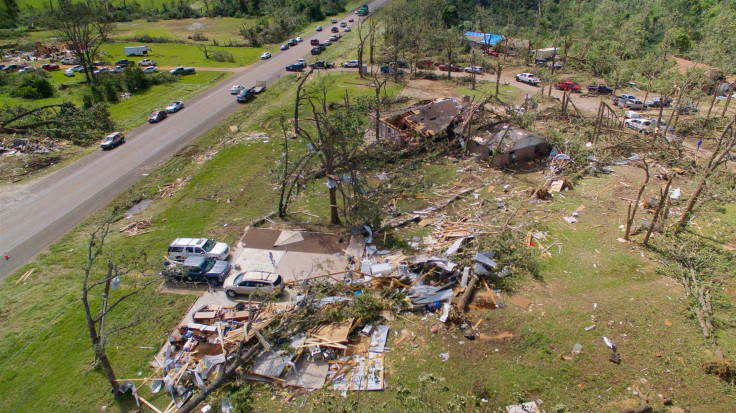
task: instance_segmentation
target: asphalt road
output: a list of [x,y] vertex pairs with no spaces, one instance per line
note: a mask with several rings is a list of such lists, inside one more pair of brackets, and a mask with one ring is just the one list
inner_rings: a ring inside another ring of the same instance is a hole
[[[0,188],[0,252],[9,256],[9,260],[0,257],[0,280],[30,260],[97,210],[103,207],[149,172],[162,164],[205,132],[237,111],[268,97],[260,96],[246,105],[238,104],[228,90],[234,83],[250,87],[260,80],[270,85],[286,74],[284,67],[300,58],[311,58],[309,41],[314,38],[324,41],[329,35],[330,24],[323,32],[304,37],[304,42],[286,51],[274,53],[272,58],[249,66],[185,103],[184,109],[158,124],[146,124],[126,133],[126,143],[110,151],[97,151],[66,167],[26,184]],[[367,2],[372,12],[391,0],[375,0]],[[352,11],[339,19],[339,23],[353,17],[357,24],[358,18]]]

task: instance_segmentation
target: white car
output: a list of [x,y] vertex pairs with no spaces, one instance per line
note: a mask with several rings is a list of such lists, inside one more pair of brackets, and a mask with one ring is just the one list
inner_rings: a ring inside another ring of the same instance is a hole
[[158,72],[159,69],[155,66],[148,66],[143,69],[142,72],[146,74],[149,74]]
[[127,67],[125,66],[118,66],[120,65],[116,66],[110,70],[115,73],[121,73],[126,71],[127,69]]
[[67,70],[71,70],[75,72],[84,72],[85,70],[84,66],[80,65],[76,65]]
[[266,271],[248,271],[240,273],[229,275],[223,283],[223,288],[228,296],[232,298],[239,294],[248,295],[257,292],[268,294],[280,294],[284,289],[284,283],[282,277],[278,274]]
[[75,76],[75,72],[70,68],[65,70],[64,70],[63,74],[68,77],[73,77]]
[[540,83],[540,79],[530,73],[520,73],[522,74],[517,74],[515,77],[516,81],[536,86]]
[[242,85],[233,85],[229,90],[231,95],[236,95],[241,91],[245,89],[246,88]]
[[358,68],[359,66],[359,61],[357,60],[353,60],[346,62],[343,66],[347,68]]
[[287,50],[289,49],[289,45],[287,44],[283,44],[280,46],[280,50],[283,51]]
[[639,112],[631,111],[627,111],[624,113],[624,117],[627,119],[636,119],[641,118],[641,114]]
[[147,67],[153,66],[157,63],[147,58],[142,60],[138,63],[141,66],[149,66]]
[[476,66],[469,66],[471,67],[467,67],[463,70],[467,73],[483,74],[482,73],[482,67]]
[[60,63],[67,65],[73,65],[76,63],[76,59],[71,57],[67,57],[60,60]]
[[230,254],[230,249],[227,243],[221,242],[216,242],[212,239],[200,238],[176,238],[170,245],[168,249],[168,258],[177,261],[182,261],[192,256],[197,256],[210,257],[219,260],[227,260]]
[[184,108],[184,105],[182,101],[177,101],[173,102],[167,106],[166,105],[165,111],[168,113],[174,113]]
[[265,52],[260,56],[261,60],[265,60],[270,58],[271,57],[271,53],[267,52]]
[[306,60],[303,58],[301,58],[297,60],[297,64],[301,64],[306,65]]
[[298,42],[303,42],[303,38],[301,37],[297,37],[296,40]]

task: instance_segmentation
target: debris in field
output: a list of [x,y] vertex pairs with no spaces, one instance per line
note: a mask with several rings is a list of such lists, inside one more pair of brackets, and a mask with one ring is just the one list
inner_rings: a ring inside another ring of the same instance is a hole
[[164,185],[163,187],[159,187],[159,194],[160,198],[167,198],[173,196],[177,192],[185,185],[189,178],[179,178],[174,182],[170,184]]
[[607,347],[608,347],[615,351],[616,347],[614,343],[609,339],[605,336],[604,335],[603,339]]
[[581,344],[577,343],[573,346],[572,353],[576,355],[581,353],[583,348]]
[[586,326],[585,331],[590,331],[596,328],[596,325],[591,325],[587,327]]
[[532,401],[528,402],[522,404],[506,406],[506,413],[541,413],[538,406],[536,402]]
[[619,355],[615,353],[611,353],[609,360],[617,364],[619,364],[621,360],[621,358]]
[[571,216],[569,217],[564,217],[564,220],[571,224],[576,223],[579,221],[575,218]]
[[144,219],[127,224],[120,227],[119,232],[124,232],[128,234],[128,236],[132,236],[141,234],[149,232],[144,229],[151,227],[151,218]]
[[489,334],[483,333],[478,334],[477,339],[483,341],[493,341],[502,342],[506,340],[506,339],[510,339],[514,337],[513,332],[507,331],[503,331],[493,330],[493,334]]
[[450,357],[449,353],[441,353],[439,355],[443,362],[445,362],[450,359],[448,358]]
[[674,189],[670,195],[670,199],[674,200],[678,200],[680,198],[681,194],[681,188],[677,187],[679,188]]

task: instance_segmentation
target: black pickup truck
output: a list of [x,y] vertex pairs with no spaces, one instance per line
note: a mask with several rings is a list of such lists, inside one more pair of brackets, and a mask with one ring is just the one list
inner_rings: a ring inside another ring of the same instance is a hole
[[587,85],[586,87],[588,92],[591,93],[596,93],[600,94],[609,95],[613,93],[613,89],[609,87],[604,84],[600,84],[596,85]]

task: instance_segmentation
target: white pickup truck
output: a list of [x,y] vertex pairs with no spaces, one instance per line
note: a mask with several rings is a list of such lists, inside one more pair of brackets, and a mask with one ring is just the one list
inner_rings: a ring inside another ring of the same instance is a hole
[[522,74],[517,74],[515,77],[516,81],[529,84],[535,86],[536,86],[540,83],[540,79],[530,73],[520,73]]

